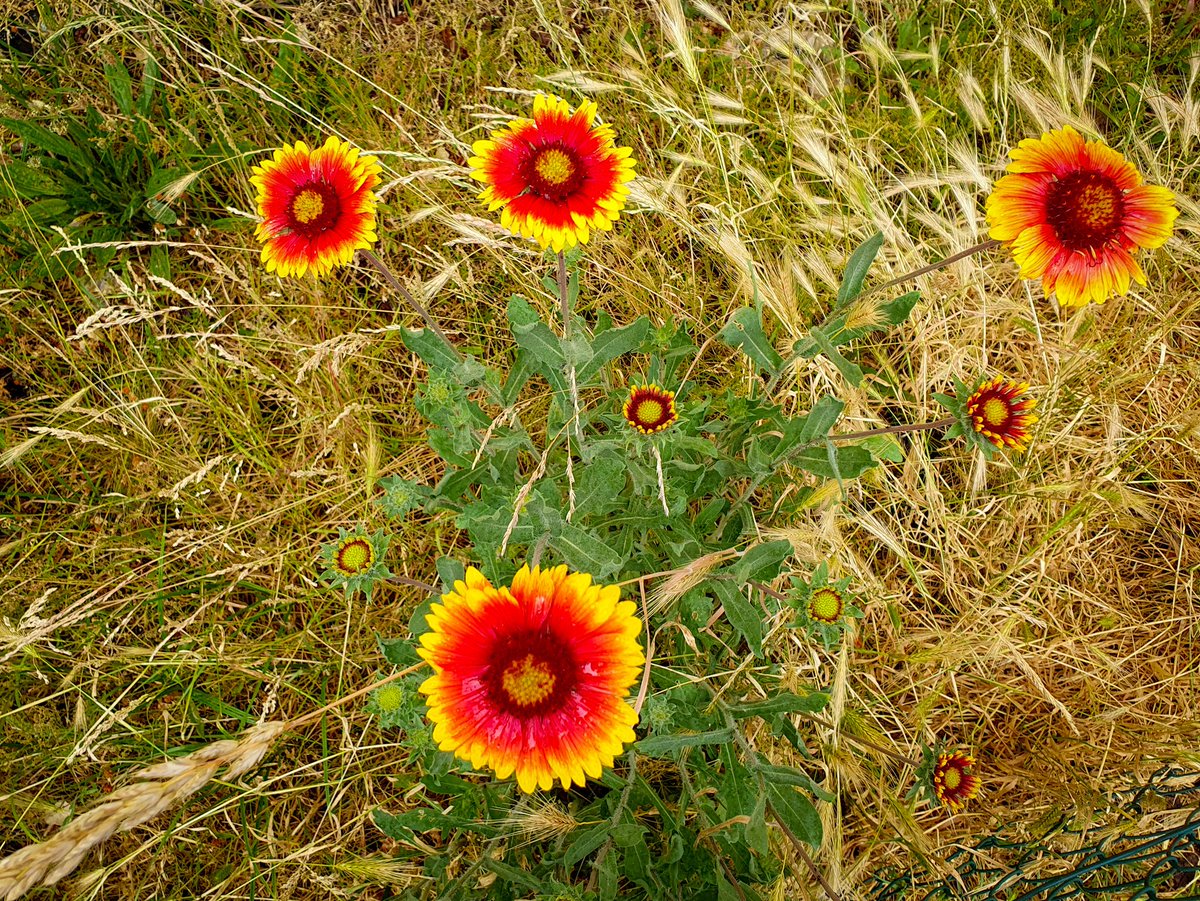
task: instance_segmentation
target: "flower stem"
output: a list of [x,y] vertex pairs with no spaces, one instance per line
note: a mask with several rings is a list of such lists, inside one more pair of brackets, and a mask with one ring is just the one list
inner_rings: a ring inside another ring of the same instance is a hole
[[936,262],[920,268],[882,284],[868,289],[860,296],[866,295],[898,285],[942,268],[976,253],[987,251],[1000,246],[1004,242],[994,239],[988,239]]
[[564,252],[560,251],[557,255],[557,269],[556,274],[562,315],[564,339],[570,337],[572,312],[570,308],[568,275],[566,261]]
[[[564,342],[570,338],[572,313],[570,299],[570,288],[565,253],[560,250],[556,256],[556,277],[563,323],[563,334]],[[577,444],[582,447],[582,435],[580,427],[580,403],[575,364],[570,361],[570,353],[568,348],[568,361],[565,368],[572,406],[572,418]],[[568,509],[566,520],[570,522],[574,514],[576,501],[575,484],[570,436],[570,429],[567,429],[566,466],[568,481]]]
[[330,711],[346,704],[380,687],[417,671],[426,666],[426,662],[422,661],[390,675],[361,689],[339,698],[323,707],[300,716],[286,722],[285,728],[291,730],[308,723],[319,719]]
[[829,440],[834,441],[856,440],[880,435],[907,432],[934,430],[951,426],[958,420],[953,417],[950,417],[933,422],[897,425],[845,434],[827,436]]
[[448,337],[424,307],[373,252],[367,249],[361,249],[358,253],[380,273],[386,283],[404,299],[421,318],[426,326],[437,335],[451,348],[452,352],[458,355],[458,351]]

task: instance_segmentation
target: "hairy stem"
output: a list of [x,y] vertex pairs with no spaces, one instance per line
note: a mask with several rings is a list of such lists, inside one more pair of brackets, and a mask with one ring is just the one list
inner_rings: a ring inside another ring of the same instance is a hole
[[920,276],[940,269],[974,254],[990,250],[1000,246],[1004,242],[994,239],[988,239],[954,254],[943,259],[866,290],[861,296],[868,295],[907,282]]
[[457,356],[458,352],[448,337],[424,307],[403,284],[399,281],[382,260],[371,251],[366,249],[360,249],[359,254],[378,271],[388,285],[402,297],[421,318],[426,326],[443,340]]

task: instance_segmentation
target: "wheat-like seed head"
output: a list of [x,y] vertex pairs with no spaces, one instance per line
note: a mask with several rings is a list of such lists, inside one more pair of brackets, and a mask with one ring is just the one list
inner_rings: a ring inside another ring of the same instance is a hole
[[76,869],[90,850],[117,833],[135,828],[186,799],[208,783],[222,767],[227,767],[226,778],[235,778],[247,772],[260,761],[287,726],[284,722],[274,721],[253,726],[241,739],[216,742],[188,755],[143,769],[134,774],[134,782],[107,795],[100,804],[78,817],[45,842],[26,846],[0,861],[0,899],[13,901],[38,885],[53,885]]

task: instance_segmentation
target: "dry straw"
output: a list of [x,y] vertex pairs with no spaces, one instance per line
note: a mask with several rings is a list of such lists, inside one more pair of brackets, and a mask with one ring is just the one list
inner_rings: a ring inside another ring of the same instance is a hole
[[117,833],[132,830],[197,793],[225,767],[224,778],[231,781],[247,773],[261,761],[281,735],[318,719],[330,710],[344,705],[383,685],[416,671],[422,663],[402,670],[316,710],[290,720],[263,722],[249,729],[240,739],[218,741],[187,755],[140,770],[134,774],[132,783],[109,794],[97,805],[74,820],[45,842],[27,846],[0,860],[0,901],[14,901],[34,887],[54,885],[75,870],[91,850]]
[[47,841],[25,847],[0,861],[0,898],[13,901],[38,885],[53,885],[76,869],[90,850],[117,833],[134,829],[194,794],[215,777],[219,770],[226,767],[225,778],[234,779],[252,769],[263,757],[290,724],[273,720],[253,727],[239,740],[219,741],[188,755],[143,769],[134,775],[134,782],[109,794],[100,804],[74,820]]

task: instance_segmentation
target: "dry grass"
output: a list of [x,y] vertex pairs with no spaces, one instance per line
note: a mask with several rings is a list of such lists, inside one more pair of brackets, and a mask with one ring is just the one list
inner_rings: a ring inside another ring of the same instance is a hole
[[[460,345],[494,356],[505,347],[502,304],[515,291],[550,310],[538,255],[508,238],[474,205],[462,165],[468,145],[540,87],[593,98],[640,161],[631,214],[586,255],[582,311],[625,321],[642,312],[690,321],[701,341],[719,330],[729,309],[761,297],[781,347],[827,307],[849,249],[878,228],[886,237],[879,282],[982,240],[982,199],[1018,139],[1064,123],[1106,136],[1152,181],[1175,190],[1182,212],[1175,239],[1145,262],[1151,285],[1123,299],[1064,318],[997,253],[921,278],[922,301],[907,324],[864,355],[881,378],[854,390],[821,360],[800,364],[779,395],[800,411],[825,392],[847,400],[847,429],[940,417],[929,394],[985,368],[1034,383],[1042,417],[1029,453],[985,466],[955,446],[905,440],[906,457],[775,529],[792,538],[802,559],[831,559],[854,576],[867,608],[855,644],[837,655],[818,654],[787,630],[773,631],[773,650],[798,681],[833,686],[832,729],[819,736],[839,801],[822,809],[828,839],[816,860],[835,888],[851,893],[872,868],[937,858],[963,840],[1061,808],[1092,812],[1096,797],[1200,748],[1200,508],[1200,291],[1196,249],[1200,84],[1179,35],[1132,6],[1092,47],[1040,8],[925,7],[923,37],[902,39],[895,25],[913,11],[867,4],[856,15],[797,4],[527,4],[299,5],[289,32],[279,10],[202,5],[165,20],[131,0],[72,9],[78,27],[46,54],[80,54],[39,102],[85,107],[106,52],[156,55],[174,100],[162,133],[216,148],[182,202],[190,220],[173,247],[171,280],[149,277],[143,248],[120,253],[129,264],[36,288],[2,287],[0,295],[0,583],[0,810],[6,854],[40,839],[46,879],[108,837],[73,890],[83,898],[384,897],[382,886],[418,884],[419,873],[396,863],[368,813],[411,805],[401,747],[351,705],[263,759],[257,779],[198,792],[221,764],[207,756],[194,778],[158,776],[167,749],[196,749],[241,734],[264,716],[298,717],[372,681],[381,664],[373,635],[402,635],[419,593],[396,585],[349,604],[317,582],[317,548],[342,526],[382,521],[370,502],[377,476],[437,477],[410,399],[422,370],[394,333],[412,316],[364,270],[318,284],[280,283],[259,270],[248,221],[247,151],[331,130],[381,154],[390,171],[381,252]],[[985,797],[955,816],[902,803],[911,773],[887,767],[855,737],[912,753],[921,739],[966,743],[980,760]],[[393,523],[392,571],[429,582],[434,558],[462,548],[451,522]],[[732,354],[712,350],[693,375],[700,385],[748,384],[756,376]],[[564,810],[537,804],[513,817],[513,830],[531,835],[569,828]],[[106,800],[59,831],[65,811]],[[1154,66],[1128,54],[1153,42]]]

